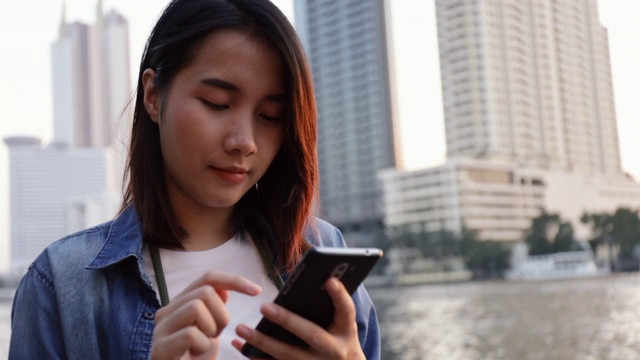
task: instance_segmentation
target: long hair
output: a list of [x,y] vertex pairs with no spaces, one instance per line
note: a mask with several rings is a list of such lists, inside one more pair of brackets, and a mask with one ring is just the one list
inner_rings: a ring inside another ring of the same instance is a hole
[[213,32],[223,29],[244,31],[268,41],[280,54],[284,65],[288,107],[284,127],[283,143],[272,163],[256,187],[248,191],[235,206],[232,216],[232,224],[237,233],[247,232],[254,240],[263,242],[269,250],[279,271],[291,271],[309,245],[302,234],[311,219],[318,185],[316,111],[311,73],[300,41],[294,29],[279,9],[268,0],[174,0],[167,6],[155,26],[147,42],[141,61],[134,110],[132,135],[126,172],[127,184],[121,209],[133,204],[141,221],[145,241],[167,248],[183,248],[181,241],[189,235],[179,222],[170,204],[164,176],[164,169],[158,126],[151,119],[144,106],[142,75],[148,67],[156,71],[155,85],[165,94],[177,72],[191,62],[205,38]]

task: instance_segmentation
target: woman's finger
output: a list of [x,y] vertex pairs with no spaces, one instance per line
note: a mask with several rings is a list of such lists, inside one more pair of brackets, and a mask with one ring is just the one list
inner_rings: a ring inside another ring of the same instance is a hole
[[325,283],[325,287],[334,304],[335,310],[333,321],[329,329],[330,331],[338,334],[347,335],[355,331],[357,334],[357,325],[355,321],[356,317],[356,309],[352,298],[341,281],[334,277],[330,277]]
[[211,345],[211,341],[209,337],[205,335],[194,326],[188,326],[178,331],[166,336],[154,340],[154,344],[152,354],[152,359],[173,359],[180,358],[188,351],[193,354],[196,355],[202,354],[208,351]]
[[[156,312],[156,323],[160,328],[159,334],[168,334],[178,330],[183,326],[197,324],[207,336],[218,336],[219,332],[225,327],[229,319],[224,303],[228,297],[228,290],[234,290],[249,294],[256,294],[260,292],[260,287],[245,278],[235,275],[212,272],[208,272],[191,284],[177,296],[166,306]],[[165,324],[164,319],[176,313],[180,309],[182,316]],[[211,321],[205,321],[201,318],[203,313],[202,304],[211,316],[205,316],[204,318]],[[187,304],[189,304],[186,308],[182,308]]]
[[[203,299],[195,298],[190,301],[172,309],[167,309],[162,311],[171,310],[170,314],[158,317],[155,332],[157,336],[169,335],[189,326],[194,326],[207,337],[215,337],[219,332],[228,322],[228,318],[222,302],[216,295],[214,298]],[[218,309],[215,310],[215,314],[210,311],[209,307],[215,307],[215,305],[206,305],[205,301],[211,303],[218,303]]]
[[193,282],[183,290],[181,294],[190,292],[194,289],[207,285],[217,289],[229,290],[238,292],[249,295],[256,295],[260,293],[261,287],[244,277],[237,275],[212,271],[208,271],[202,276]]
[[[308,350],[296,347],[292,345],[279,341],[264,334],[241,323],[236,329],[236,333],[247,342],[267,353],[276,359],[283,360],[295,359],[298,360],[309,358]],[[240,351],[242,342],[238,340],[235,340],[231,343]]]

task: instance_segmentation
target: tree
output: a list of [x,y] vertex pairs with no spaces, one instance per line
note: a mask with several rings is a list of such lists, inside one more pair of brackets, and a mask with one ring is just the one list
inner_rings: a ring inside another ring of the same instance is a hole
[[417,246],[425,257],[437,259],[441,259],[460,255],[459,244],[459,240],[455,234],[447,230],[443,229],[439,231],[430,233],[422,232],[417,235]]
[[499,276],[510,267],[509,261],[511,256],[511,250],[508,245],[498,241],[491,241],[479,240],[475,231],[463,227],[462,235],[459,243],[461,253],[464,259],[466,267],[473,272],[475,278],[481,278]]
[[552,215],[544,212],[542,214],[532,220],[532,224],[525,241],[528,246],[530,255],[537,255],[553,253],[553,248],[549,238],[549,234],[557,224],[560,218],[556,215]]
[[579,248],[579,244],[575,241],[572,224],[564,221],[556,214],[551,214],[544,212],[532,220],[532,225],[524,241],[528,246],[530,255],[541,255],[564,251],[571,251]]
[[633,211],[626,208],[619,208],[615,213],[611,219],[612,230],[611,234],[615,243],[619,244],[619,258],[625,260],[632,259],[634,247],[640,243],[640,219],[638,215],[638,211]]
[[592,234],[590,242],[595,251],[601,244],[607,244],[610,248],[609,254],[613,254],[611,247],[615,244],[619,249],[617,261],[611,258],[609,260],[613,269],[627,267],[637,269],[638,261],[634,255],[634,250],[640,243],[640,218],[637,211],[634,211],[627,208],[619,208],[613,215],[605,213],[585,213],[581,218],[582,223],[591,225]]
[[612,237],[613,228],[612,217],[610,214],[602,213],[584,213],[580,219],[582,223],[591,226],[591,238],[589,243],[594,253],[597,253],[598,249],[601,245],[606,244],[609,246],[609,262],[612,267],[614,262],[613,260],[612,243],[613,235]]
[[552,245],[553,252],[573,251],[581,249],[579,245],[575,240],[574,235],[573,228],[571,224],[567,222],[562,222],[559,226]]

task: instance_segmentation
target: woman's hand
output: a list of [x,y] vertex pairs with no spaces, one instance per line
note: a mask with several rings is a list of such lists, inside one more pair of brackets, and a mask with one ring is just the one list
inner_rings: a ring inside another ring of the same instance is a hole
[[256,295],[262,290],[259,286],[245,278],[225,273],[208,272],[192,283],[166,306],[158,310],[155,316],[156,323],[153,334],[152,349],[152,360],[177,359],[200,357],[207,359],[216,359],[218,350],[218,337],[230,319],[225,306],[230,290],[249,295]]
[[[288,330],[309,344],[310,348],[305,349],[281,342],[244,325],[239,325],[236,330],[238,335],[253,345],[272,355],[275,359],[282,360],[293,359],[300,360],[304,359],[359,360],[366,360],[360,346],[356,321],[356,312],[353,300],[341,282],[335,278],[330,278],[324,285],[333,301],[335,308],[334,320],[327,330],[320,327],[314,323],[272,303],[264,304],[261,308],[261,312],[266,318]],[[239,351],[244,344],[241,340],[237,339],[232,343]]]

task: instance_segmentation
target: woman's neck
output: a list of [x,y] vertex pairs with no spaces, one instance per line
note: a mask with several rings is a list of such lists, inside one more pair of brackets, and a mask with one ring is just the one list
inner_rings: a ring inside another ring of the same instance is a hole
[[200,251],[214,248],[224,243],[235,235],[233,230],[231,218],[232,208],[226,209],[212,209],[193,209],[189,210],[185,209],[176,210],[176,215],[188,235],[182,242],[186,251]]

